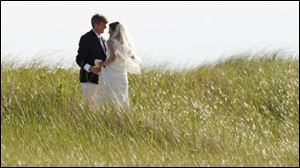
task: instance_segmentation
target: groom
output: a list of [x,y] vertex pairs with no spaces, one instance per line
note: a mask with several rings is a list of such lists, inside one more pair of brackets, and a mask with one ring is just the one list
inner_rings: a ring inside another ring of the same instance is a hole
[[98,89],[97,90],[98,80],[98,74],[101,69],[94,64],[95,59],[100,59],[104,62],[106,59],[106,55],[105,53],[106,49],[105,42],[101,35],[104,31],[108,22],[107,18],[104,15],[96,14],[92,17],[91,22],[92,26],[92,30],[81,36],[79,43],[78,55],[76,57],[76,62],[80,68],[80,81],[82,89],[83,95],[84,100],[87,105],[91,107],[96,107],[97,102],[96,98]]

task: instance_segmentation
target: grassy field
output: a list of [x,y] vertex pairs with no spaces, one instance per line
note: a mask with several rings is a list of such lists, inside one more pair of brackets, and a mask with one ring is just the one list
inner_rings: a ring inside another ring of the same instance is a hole
[[275,53],[270,53],[256,58],[244,56],[237,56],[209,65],[203,65],[191,70],[174,71],[151,68],[144,68],[141,75],[129,75],[129,92],[131,108],[128,113],[119,113],[112,109],[106,109],[103,113],[90,111],[82,105],[81,89],[78,82],[78,69],[57,69],[51,70],[47,68],[32,66],[14,69],[7,64],[1,64],[1,166],[294,166],[299,167],[299,61],[298,57],[281,58]]

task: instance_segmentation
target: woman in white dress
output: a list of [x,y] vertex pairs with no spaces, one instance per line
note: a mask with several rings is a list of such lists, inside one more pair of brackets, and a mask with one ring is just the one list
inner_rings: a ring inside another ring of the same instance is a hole
[[107,58],[105,62],[97,62],[98,66],[102,66],[101,72],[99,76],[99,97],[98,101],[100,108],[107,105],[115,107],[124,109],[129,107],[128,92],[128,80],[127,73],[140,74],[140,58],[134,53],[133,48],[128,36],[128,33],[125,28],[124,25],[118,22],[114,22],[109,24],[109,33],[110,37],[107,41],[107,50],[106,52]]

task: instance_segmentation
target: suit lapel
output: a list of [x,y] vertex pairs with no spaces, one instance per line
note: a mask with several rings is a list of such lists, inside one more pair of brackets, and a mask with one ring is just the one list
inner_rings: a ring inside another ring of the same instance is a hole
[[[105,54],[105,52],[102,47],[99,40],[97,35],[96,34],[92,29],[91,32],[92,33],[95,35],[93,36],[95,41],[96,41],[98,46],[103,53]],[[105,50],[106,50],[105,44],[104,46]],[[102,40],[102,39],[101,38],[101,40]],[[103,44],[104,44],[104,43],[103,42]]]
[[101,37],[102,42],[104,47],[105,53],[107,49],[105,43],[104,39]]

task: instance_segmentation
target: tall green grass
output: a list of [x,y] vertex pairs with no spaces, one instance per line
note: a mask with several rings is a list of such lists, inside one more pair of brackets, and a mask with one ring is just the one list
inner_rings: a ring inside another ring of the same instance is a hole
[[299,58],[282,58],[273,53],[258,57],[252,57],[245,55],[233,57],[210,65],[203,65],[191,70],[175,71],[152,68],[143,69],[141,75],[129,75],[130,110],[126,113],[120,113],[112,109],[107,109],[101,112],[91,112],[82,103],[81,90],[78,79],[78,70],[70,69],[54,69],[50,70],[44,67],[26,66],[22,68],[9,68],[9,64],[1,65],[1,166],[294,166],[299,167]]

